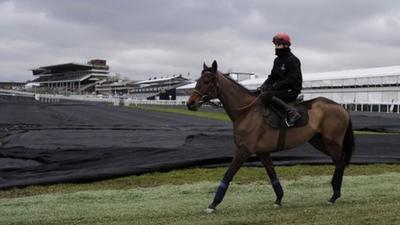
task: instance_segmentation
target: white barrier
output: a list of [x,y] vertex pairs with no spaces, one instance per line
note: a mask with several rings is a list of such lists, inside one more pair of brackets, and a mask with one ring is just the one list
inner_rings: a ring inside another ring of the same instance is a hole
[[52,94],[41,94],[29,92],[24,92],[12,90],[6,90],[0,89],[0,92],[4,92],[5,94],[14,95],[14,94],[21,95],[30,96],[35,98],[35,100],[45,103],[57,103],[61,100],[87,101],[90,102],[104,102],[111,103],[116,106],[121,105],[127,106],[134,105],[185,105],[187,102],[181,99],[179,100],[149,100],[133,98],[123,98],[110,96],[106,97],[94,95],[70,95],[68,96]]
[[116,98],[102,98],[97,96],[81,95],[72,95],[68,96],[60,95],[40,94],[35,94],[35,98],[36,100],[41,102],[48,103],[60,102],[60,100],[69,100],[80,101],[99,102],[107,102],[111,103],[115,102]]
[[123,99],[123,105],[127,106],[134,105],[185,105],[186,103],[186,101],[170,100],[142,100],[127,98],[129,99]]
[[34,99],[35,97],[35,100],[45,103],[59,103],[60,101],[60,100],[59,96],[51,95],[47,95],[35,94]]
[[0,93],[8,94],[14,96],[26,96],[33,97],[34,95],[34,93],[21,91],[12,90],[4,89],[0,89]]
[[116,106],[120,106],[141,105],[185,105],[187,101],[169,100],[147,100],[127,98],[128,99],[116,97],[103,97],[92,95],[75,95],[65,96],[61,95],[39,94],[35,94],[35,100],[46,103],[60,102],[60,100],[73,100],[77,101],[100,102],[104,102],[111,103]]

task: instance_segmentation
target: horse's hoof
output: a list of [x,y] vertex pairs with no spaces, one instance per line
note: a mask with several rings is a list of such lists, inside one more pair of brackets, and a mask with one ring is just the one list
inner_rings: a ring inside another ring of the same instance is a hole
[[331,200],[328,200],[327,203],[329,205],[334,205],[335,202]]
[[204,211],[209,214],[216,212],[215,211],[215,209],[209,208],[208,208]]
[[279,203],[275,203],[272,205],[276,208],[280,208],[282,205]]

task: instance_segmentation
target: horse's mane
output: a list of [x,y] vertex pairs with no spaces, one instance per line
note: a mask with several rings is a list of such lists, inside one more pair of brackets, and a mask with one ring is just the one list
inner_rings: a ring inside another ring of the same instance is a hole
[[246,87],[239,83],[229,76],[229,73],[227,73],[217,72],[219,73],[229,80],[234,84],[237,86],[238,86],[243,89],[249,94],[253,96],[256,96],[256,94],[248,89]]

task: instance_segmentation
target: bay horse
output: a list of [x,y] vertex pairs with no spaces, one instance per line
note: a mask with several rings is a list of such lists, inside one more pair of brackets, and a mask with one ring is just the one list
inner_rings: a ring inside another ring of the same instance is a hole
[[[222,201],[231,181],[241,166],[252,154],[256,154],[265,168],[276,196],[275,206],[280,206],[284,193],[274,168],[270,153],[277,150],[279,129],[274,129],[264,122],[264,103],[259,96],[255,95],[227,75],[220,72],[215,59],[210,68],[204,63],[200,78],[198,79],[194,90],[186,103],[189,110],[196,111],[204,103],[216,98],[220,100],[227,114],[233,123],[234,141],[237,148],[234,157],[216,191],[212,202],[205,211],[211,214]],[[327,98],[319,97],[302,103],[306,107],[309,117],[308,123],[301,127],[287,128],[286,140],[283,149],[290,149],[308,142],[321,152],[331,157],[335,167],[334,173],[331,182],[333,194],[328,203],[333,204],[341,195],[341,189],[344,171],[345,167],[349,164],[354,150],[354,137],[350,115],[342,106]]]

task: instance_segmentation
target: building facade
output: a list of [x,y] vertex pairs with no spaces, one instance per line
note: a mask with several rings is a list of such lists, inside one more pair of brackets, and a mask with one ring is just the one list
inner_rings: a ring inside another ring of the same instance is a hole
[[142,100],[176,100],[176,88],[186,84],[190,83],[190,79],[177,75],[179,76],[174,76],[162,78],[154,78],[146,80],[138,81],[125,81],[121,80],[110,82],[107,81],[103,82],[99,82],[96,86],[96,93],[106,95],[114,95],[125,96],[133,99]]
[[77,63],[72,63],[58,64],[39,67],[31,70],[36,79],[31,82],[34,83],[39,84],[38,91],[41,91],[49,93],[62,94],[72,94],[93,93],[95,90],[95,86],[98,82],[106,79],[110,77],[109,72],[109,67],[106,63],[106,60],[98,59],[92,59],[85,64]]
[[320,96],[324,96],[344,105],[348,108],[355,111],[389,112],[399,112],[400,98],[400,66],[393,66],[389,67],[382,67],[361,69],[309,74],[309,75],[303,84],[303,91],[305,99],[310,99]]

